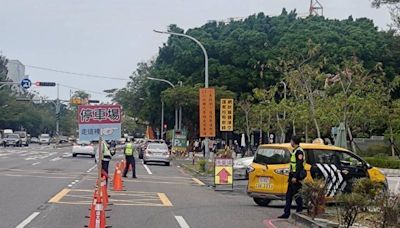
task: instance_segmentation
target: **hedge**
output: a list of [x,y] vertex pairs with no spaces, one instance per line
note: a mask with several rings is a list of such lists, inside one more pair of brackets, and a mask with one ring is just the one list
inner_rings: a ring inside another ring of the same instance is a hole
[[400,160],[390,159],[392,158],[386,158],[368,157],[364,157],[364,160],[368,162],[371,165],[375,167],[383,168],[400,169]]

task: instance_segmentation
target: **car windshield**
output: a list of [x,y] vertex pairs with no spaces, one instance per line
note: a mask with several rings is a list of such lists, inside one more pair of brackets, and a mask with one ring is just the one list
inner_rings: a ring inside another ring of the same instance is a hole
[[26,137],[26,133],[25,132],[21,132],[19,133],[18,133],[21,138],[25,138]]
[[168,150],[168,148],[166,144],[161,144],[151,143],[153,144],[149,144],[147,148],[150,150]]
[[269,164],[285,164],[290,162],[290,153],[289,151],[285,149],[275,148],[259,148],[256,153],[254,160],[255,163],[268,165]]
[[41,135],[40,138],[46,139],[51,137],[48,135]]
[[88,145],[91,143],[88,141],[78,141],[78,144],[81,145]]
[[20,136],[16,134],[11,134],[6,137],[8,138],[17,138]]

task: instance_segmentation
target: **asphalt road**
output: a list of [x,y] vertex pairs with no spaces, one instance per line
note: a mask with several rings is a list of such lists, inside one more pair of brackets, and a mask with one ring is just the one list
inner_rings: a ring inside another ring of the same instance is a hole
[[[268,227],[270,222],[278,227],[294,227],[284,221],[269,220],[275,218],[282,213],[282,204],[264,208],[257,206],[245,194],[226,192],[217,192],[203,185],[201,181],[194,179],[173,163],[170,167],[153,164],[146,166],[137,160],[137,171],[138,179],[124,178],[124,192],[114,192],[109,188],[110,199],[114,205],[107,207],[112,210],[106,212],[107,224],[115,228],[120,227],[172,228],[247,227]],[[88,223],[89,205],[93,195],[96,173],[93,159],[86,157],[71,158],[71,148],[54,149],[47,146],[32,146],[28,148],[0,148],[0,219],[2,228],[17,227],[53,228],[82,227]],[[114,161],[123,159],[122,155],[116,154],[110,167],[110,173],[114,173]]]

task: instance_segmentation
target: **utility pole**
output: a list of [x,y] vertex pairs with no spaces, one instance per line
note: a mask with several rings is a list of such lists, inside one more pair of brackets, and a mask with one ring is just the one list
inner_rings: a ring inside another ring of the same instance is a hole
[[59,139],[59,126],[60,112],[60,108],[61,104],[60,106],[59,91],[59,83],[57,83],[57,96],[55,108],[56,108],[56,134]]
[[[182,130],[182,107],[180,104],[179,109],[179,118],[178,129],[181,130]],[[178,83],[180,86],[181,88],[182,86],[182,81],[179,81]]]

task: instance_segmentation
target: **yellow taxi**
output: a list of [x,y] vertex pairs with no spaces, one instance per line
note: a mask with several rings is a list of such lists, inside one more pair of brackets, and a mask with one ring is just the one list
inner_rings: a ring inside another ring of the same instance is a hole
[[[326,197],[331,198],[340,192],[351,192],[352,183],[357,179],[367,177],[374,181],[381,182],[387,187],[386,176],[377,168],[373,167],[361,158],[350,151],[342,148],[318,143],[301,143],[300,146],[304,149],[306,162],[305,167],[307,175],[304,181],[310,181],[317,178],[323,178],[326,182],[327,190]],[[289,167],[291,152],[294,148],[288,143],[286,144],[270,144],[260,145],[257,150],[252,164],[248,168],[249,179],[247,189],[248,195],[253,198],[254,202],[261,206],[267,206],[273,200],[284,200],[288,183]]]

